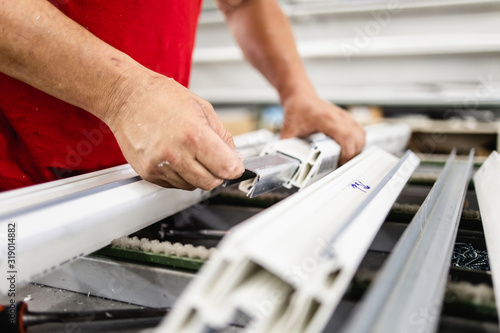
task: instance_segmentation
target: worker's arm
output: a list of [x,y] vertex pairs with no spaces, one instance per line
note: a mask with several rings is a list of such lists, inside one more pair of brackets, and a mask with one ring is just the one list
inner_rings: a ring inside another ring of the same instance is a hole
[[196,187],[210,189],[220,184],[222,180],[240,176],[244,170],[241,160],[236,156],[231,135],[223,127],[210,104],[173,80],[146,69],[128,56],[105,43],[63,14],[46,0],[2,0],[0,4],[0,71],[10,76],[25,82],[55,97],[82,108],[100,118],[111,128],[127,160],[142,177],[159,185],[189,189]]
[[275,0],[218,0],[219,7],[225,15],[229,26],[233,33],[245,56],[267,79],[278,91],[285,113],[285,118],[281,137],[306,136],[317,131],[323,132],[337,141],[342,147],[341,162],[345,162],[360,152],[364,145],[364,132],[361,126],[354,121],[346,111],[320,98],[317,94],[307,75],[297,50],[290,25],[286,17]]

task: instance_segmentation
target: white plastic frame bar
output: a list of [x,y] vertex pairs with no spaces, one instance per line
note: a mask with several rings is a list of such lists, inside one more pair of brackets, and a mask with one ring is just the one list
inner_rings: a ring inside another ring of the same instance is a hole
[[[162,188],[142,180],[138,180],[122,184],[116,183],[110,188],[106,186],[88,189],[76,194],[54,200],[48,204],[36,205],[35,207],[0,217],[0,239],[5,243],[1,245],[0,267],[3,272],[11,271],[15,272],[18,285],[35,279],[65,263],[92,252],[109,244],[113,239],[136,231],[192,205],[208,197],[209,193],[199,190],[191,192]],[[13,269],[8,266],[7,244],[9,227],[17,232],[14,238],[15,258]],[[9,289],[3,278],[0,285],[0,292],[4,293]]]
[[[496,301],[500,304],[500,274],[500,205],[500,155],[494,150],[474,176],[474,182],[481,215],[491,269],[495,296]],[[499,317],[500,317],[500,306],[496,306]]]
[[342,333],[392,333],[400,332],[417,333],[434,332],[437,326],[450,264],[450,260],[461,214],[468,184],[472,173],[474,152],[472,149],[468,161],[457,161],[454,151],[450,156],[441,174],[421,207],[399,240],[381,271],[361,303],[341,330]]
[[[396,198],[419,163],[419,158],[409,152],[402,161],[377,147],[365,152],[334,172],[301,191],[237,226],[221,243],[217,252],[203,268],[201,272],[182,295],[174,310],[157,331],[183,333],[216,331],[222,329],[232,322],[237,312],[243,312],[253,319],[247,328],[251,332],[319,332],[325,326],[344,293],[359,264]],[[342,235],[335,238],[336,251],[334,257],[324,255],[328,242],[342,228]],[[377,195],[365,204],[371,190],[382,186]],[[393,173],[388,180],[385,175]],[[346,221],[351,221],[345,229]]]
[[[16,275],[15,280],[18,285],[34,280],[63,264],[95,251],[109,244],[113,239],[132,233],[209,197],[213,193],[199,190],[191,192],[173,189],[165,189],[142,180],[128,164],[87,174],[6,192],[0,194],[0,270]],[[235,138],[239,143],[238,147],[249,149],[274,138],[270,132],[257,131]],[[8,281],[1,277],[0,282],[0,294],[9,290]],[[8,253],[8,242],[15,253]]]
[[0,208],[0,218],[21,211],[25,211],[41,205],[46,205],[53,201],[75,194],[79,192],[99,187],[116,182],[129,182],[134,180],[134,177],[139,177],[129,164],[122,165],[90,173],[73,177],[45,183],[39,185],[26,187],[21,189],[4,192],[0,194],[0,201],[2,205]]

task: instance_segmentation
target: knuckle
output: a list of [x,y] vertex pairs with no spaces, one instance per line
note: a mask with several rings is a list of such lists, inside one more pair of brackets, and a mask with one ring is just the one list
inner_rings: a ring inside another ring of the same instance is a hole
[[336,123],[338,115],[336,113],[332,112],[328,112],[323,115],[323,122]]
[[227,163],[229,164],[224,164],[224,165],[221,169],[221,176],[225,179],[235,178],[235,177],[239,176],[239,166],[234,163]]
[[203,99],[202,100],[201,104],[204,109],[211,112],[215,112],[213,105],[209,102]]
[[159,165],[168,166],[178,166],[181,162],[181,156],[179,152],[174,149],[168,148],[163,150],[159,159],[160,163],[155,165],[153,162],[153,167],[158,167]]
[[196,129],[190,128],[184,132],[183,140],[185,145],[189,147],[197,147],[200,145],[201,141],[199,133]]
[[186,101],[186,107],[190,109],[197,109],[199,110],[202,106],[202,102],[197,98],[190,98],[190,99]]

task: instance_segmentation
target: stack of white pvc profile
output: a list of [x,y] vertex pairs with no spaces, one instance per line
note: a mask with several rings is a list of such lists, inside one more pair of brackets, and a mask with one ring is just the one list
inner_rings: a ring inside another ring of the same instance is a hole
[[[496,301],[500,301],[500,155],[494,150],[474,176],[474,182],[481,215],[491,269]],[[497,305],[497,311],[500,318],[500,306]]]
[[221,330],[230,325],[241,311],[251,319],[247,326],[248,330],[254,332],[319,332],[324,328],[345,292],[355,272],[396,198],[419,163],[419,158],[409,151],[400,159],[378,148],[372,148],[324,178],[234,228],[219,246],[218,251],[202,269],[199,275],[188,287],[165,322],[159,327],[158,332],[205,332]]

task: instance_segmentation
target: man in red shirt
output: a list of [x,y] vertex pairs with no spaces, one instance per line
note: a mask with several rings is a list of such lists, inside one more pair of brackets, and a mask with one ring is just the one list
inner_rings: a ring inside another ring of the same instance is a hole
[[[150,0],[146,5],[136,1],[116,0],[3,0],[0,4],[0,73],[0,113],[0,190],[10,189],[104,168],[128,162],[144,179],[166,187],[211,189],[221,184],[222,180],[236,178],[242,174],[244,167],[235,150],[231,135],[225,130],[209,103],[187,89],[194,37],[202,0]],[[279,93],[285,112],[282,137],[303,136],[320,131],[334,138],[342,147],[341,163],[360,152],[364,144],[364,131],[345,111],[319,98],[306,74],[296,49],[288,21],[274,0],[218,0],[218,4],[246,57],[271,83]]]

